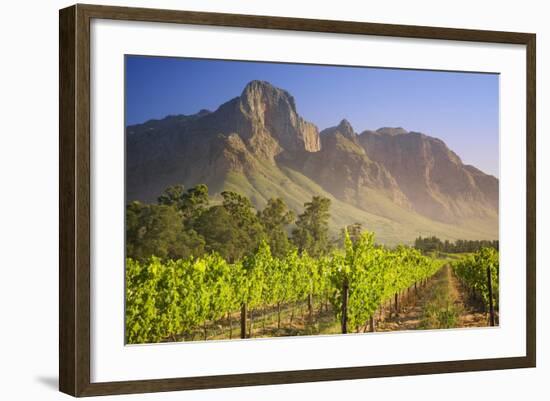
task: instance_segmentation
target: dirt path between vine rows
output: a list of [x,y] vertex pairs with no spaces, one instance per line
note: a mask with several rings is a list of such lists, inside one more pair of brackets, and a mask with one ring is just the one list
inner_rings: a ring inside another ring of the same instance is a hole
[[390,331],[447,328],[472,327],[483,327],[488,325],[487,315],[477,306],[471,304],[468,299],[467,291],[460,284],[449,265],[446,265],[438,272],[423,286],[419,286],[416,291],[412,289],[402,295],[398,302],[399,312],[395,314],[395,305],[392,301],[390,313],[390,305],[386,304],[378,316],[376,331]]

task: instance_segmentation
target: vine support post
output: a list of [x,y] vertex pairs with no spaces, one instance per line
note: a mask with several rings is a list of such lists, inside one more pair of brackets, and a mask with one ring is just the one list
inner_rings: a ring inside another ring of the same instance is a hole
[[277,302],[277,329],[280,330],[281,326],[281,303],[279,302]]
[[229,312],[227,313],[230,329],[229,334],[229,338],[232,339],[233,333],[233,326],[232,321],[231,312]]
[[398,316],[399,312],[398,293],[396,292],[394,297],[395,311],[396,316]]
[[342,334],[346,334],[347,332],[347,313],[348,293],[348,289],[349,291],[347,279],[345,279],[343,284],[342,293],[342,307],[341,328]]
[[488,287],[489,305],[490,322],[490,326],[495,326],[495,318],[493,300],[493,294],[492,281],[491,270],[489,266],[487,268],[487,283]]
[[246,302],[243,302],[241,306],[240,331],[241,332],[240,336],[241,340],[246,338],[246,331],[247,311],[247,307]]

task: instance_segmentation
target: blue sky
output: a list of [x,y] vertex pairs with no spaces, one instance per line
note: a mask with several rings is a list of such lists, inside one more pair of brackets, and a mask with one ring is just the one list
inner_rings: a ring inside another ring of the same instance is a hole
[[247,62],[140,56],[126,56],[126,124],[130,125],[172,114],[193,114],[202,109],[215,110],[223,103],[240,94],[247,83],[255,79],[264,80],[288,91],[294,96],[299,114],[322,129],[336,125],[345,117],[359,134],[366,129],[375,129],[385,126],[402,127],[410,131],[418,131],[441,139],[467,163],[498,177],[499,121],[499,79],[497,74],[487,74],[312,65]]

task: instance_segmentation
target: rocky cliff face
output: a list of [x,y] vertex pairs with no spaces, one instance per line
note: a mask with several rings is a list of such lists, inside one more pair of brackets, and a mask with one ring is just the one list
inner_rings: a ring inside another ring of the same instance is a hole
[[317,152],[320,148],[318,129],[315,125],[304,120],[297,114],[294,98],[286,91],[275,87],[264,81],[252,81],[245,88],[238,102],[240,110],[251,124],[253,132],[263,131],[275,139],[280,147],[285,151],[294,153],[300,151]]
[[[452,232],[453,226],[441,228],[438,222],[448,224],[481,221],[471,238],[498,238],[498,180],[472,166],[468,166],[439,139],[397,128],[384,127],[376,131],[364,131],[358,136],[348,121],[342,120],[338,125],[319,132],[315,125],[304,120],[297,112],[294,98],[287,92],[262,81],[251,81],[240,95],[226,102],[213,112],[202,110],[198,114],[173,116],[127,127],[126,146],[127,158],[126,188],[127,200],[154,201],[168,185],[183,184],[186,188],[205,182],[213,195],[227,188],[248,194],[260,208],[270,196],[279,196],[298,208],[307,198],[321,191],[341,203],[339,222],[360,218],[364,211],[372,221],[397,231],[398,224],[408,224],[409,234],[416,232],[414,225],[421,221],[429,227],[432,221],[443,232]],[[355,209],[346,211],[346,204]],[[465,237],[462,231],[455,238]]]
[[494,216],[498,211],[498,181],[495,177],[487,175],[472,167],[464,165],[459,157],[447,147],[443,141],[417,132],[407,132],[402,129],[385,129],[374,132],[366,131],[357,137],[369,158],[384,165],[395,179],[399,187],[410,201],[414,210],[433,219],[448,222],[455,222],[462,218]]
[[363,202],[363,197],[368,197],[371,191],[380,191],[392,201],[401,206],[410,207],[409,202],[399,188],[395,180],[382,164],[372,161],[358,142],[358,137],[349,122],[343,119],[338,126],[325,129],[320,133],[321,139],[321,150],[315,153],[311,153],[305,157],[301,169],[307,176],[312,178],[328,191],[346,202],[356,205],[361,206]]
[[160,120],[154,120],[127,128],[127,199],[137,199],[153,201],[164,188],[176,182],[187,186],[202,182],[207,184],[214,190],[220,189],[228,172],[241,172],[254,169],[257,159],[274,164],[277,157],[292,158],[299,152],[314,152],[320,149],[319,133],[315,125],[304,120],[297,114],[294,98],[287,92],[262,81],[252,81],[244,89],[241,95],[223,104],[214,112],[203,110],[193,115],[170,116]]

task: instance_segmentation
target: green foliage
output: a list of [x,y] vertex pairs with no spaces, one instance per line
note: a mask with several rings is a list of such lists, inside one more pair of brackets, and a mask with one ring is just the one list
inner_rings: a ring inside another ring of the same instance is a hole
[[236,227],[236,231],[235,235],[238,239],[238,245],[241,251],[239,258],[252,253],[258,247],[260,243],[265,237],[263,228],[255,212],[249,199],[237,193],[229,191],[225,191],[221,193],[223,200],[223,206],[231,218],[234,226]]
[[349,327],[357,328],[365,324],[382,303],[394,294],[433,274],[441,267],[441,263],[421,255],[418,250],[402,247],[392,250],[374,246],[374,234],[367,232],[363,233],[354,244],[346,231],[344,251],[334,250],[330,255],[314,258],[306,252],[299,253],[295,248],[282,257],[274,257],[266,240],[261,241],[256,251],[233,263],[216,253],[211,253],[198,258],[162,261],[154,257],[142,262],[127,258],[126,271],[126,342],[131,343],[144,343],[157,342],[192,334],[200,327],[239,310],[241,304],[245,302],[250,310],[276,305],[287,305],[314,299],[322,303],[330,301],[339,314],[341,310],[341,292],[344,281],[349,287],[348,314]]
[[249,200],[245,197],[233,192],[226,191],[222,193],[223,199],[222,205],[218,205],[212,206],[202,212],[193,223],[194,230],[204,238],[206,251],[211,252],[216,252],[229,261],[234,262],[240,260],[244,257],[253,253],[264,237],[264,230],[252,208]]
[[186,193],[182,194],[180,211],[182,211],[184,219],[187,221],[193,221],[201,215],[205,211],[208,206],[209,202],[208,188],[205,184],[200,184],[188,190]]
[[326,254],[330,249],[328,233],[328,223],[330,216],[329,210],[331,202],[330,199],[318,196],[314,196],[311,201],[304,204],[305,208],[304,212],[297,217],[296,226],[292,233],[292,238],[294,243],[300,251],[306,251],[312,256],[317,257]]
[[487,269],[490,270],[493,297],[493,305],[498,311],[499,297],[499,252],[493,248],[488,248],[484,247],[474,254],[466,256],[459,260],[452,263],[453,270],[459,279],[476,294],[480,295],[485,306],[489,306],[489,293]]
[[174,185],[165,189],[165,191],[159,196],[157,200],[159,205],[174,206],[176,209],[181,210],[182,206],[182,199],[184,192],[184,185]]
[[391,298],[394,294],[405,290],[419,281],[432,276],[441,268],[443,263],[421,255],[419,251],[406,247],[399,247],[394,250],[374,246],[374,234],[369,232],[363,232],[354,243],[348,233],[344,229],[344,240],[345,250],[344,254],[337,254],[332,258],[331,281],[333,292],[330,300],[341,319],[342,297],[342,289],[344,285],[348,285],[348,296],[347,315],[350,328],[357,328],[366,324],[367,320],[372,316],[382,303]]
[[172,206],[177,210],[181,212],[184,220],[194,219],[202,213],[209,204],[208,188],[205,184],[200,184],[186,191],[184,191],[183,185],[176,185],[168,187],[158,198],[158,204],[163,205]]
[[461,311],[452,300],[449,299],[448,294],[446,296],[438,294],[436,300],[428,303],[425,306],[424,315],[420,327],[427,329],[446,329],[456,327],[458,322]]
[[126,243],[127,257],[142,260],[153,256],[176,259],[203,254],[204,242],[193,230],[184,230],[183,222],[179,213],[174,207],[166,205],[145,205],[138,202],[132,202],[126,207]]
[[485,247],[493,248],[498,251],[499,247],[499,240],[456,240],[454,243],[448,240],[442,241],[438,237],[434,236],[424,238],[420,236],[415,239],[414,247],[425,253],[433,252],[435,251],[451,253],[457,253],[476,252]]
[[159,324],[157,304],[157,288],[161,266],[158,259],[152,259],[150,264],[143,266],[138,262],[127,258],[126,270],[126,343],[156,342],[161,340],[163,336],[163,327]]
[[294,221],[294,213],[289,209],[281,198],[271,198],[266,206],[262,211],[258,212],[258,218],[263,226],[268,242],[273,254],[278,257],[284,256],[291,249],[291,244],[287,236],[286,227]]
[[198,234],[204,239],[206,251],[219,253],[222,257],[229,261],[233,261],[240,260],[245,253],[245,249],[242,248],[241,243],[249,241],[246,235],[237,225],[235,221],[223,206],[218,205],[211,207],[200,216],[196,221],[194,227]]
[[341,236],[345,244],[345,242],[346,234],[352,242],[355,243],[360,239],[362,231],[362,224],[357,222],[343,228],[342,231]]
[[307,301],[310,316],[315,300],[326,307],[329,301],[337,314],[342,312],[342,291],[345,285],[348,292],[347,317],[351,328],[359,328],[371,317],[384,301],[415,283],[432,275],[442,264],[422,255],[418,250],[402,247],[391,250],[374,245],[374,233],[361,232],[361,225],[357,223],[343,229],[343,249],[331,250],[328,234],[331,200],[317,195],[304,204],[304,212],[298,216],[291,242],[287,235],[287,226],[293,222],[294,215],[280,198],[269,199],[265,208],[256,213],[247,197],[231,191],[222,192],[222,204],[209,205],[208,188],[203,184],[185,191],[182,185],[167,188],[158,198],[158,204],[146,205],[134,201],[127,206],[126,339],[128,343],[147,343],[195,335],[197,328],[202,328],[203,338],[207,339],[207,324],[238,312],[244,302],[250,312],[276,306],[280,317],[280,306]]
[[240,266],[227,264],[219,255],[213,254],[198,259],[170,261],[162,264],[158,258],[152,258],[143,263],[128,259],[126,265],[126,343],[151,343],[174,337],[178,334],[187,334],[206,321],[216,320],[238,307],[242,289]]

